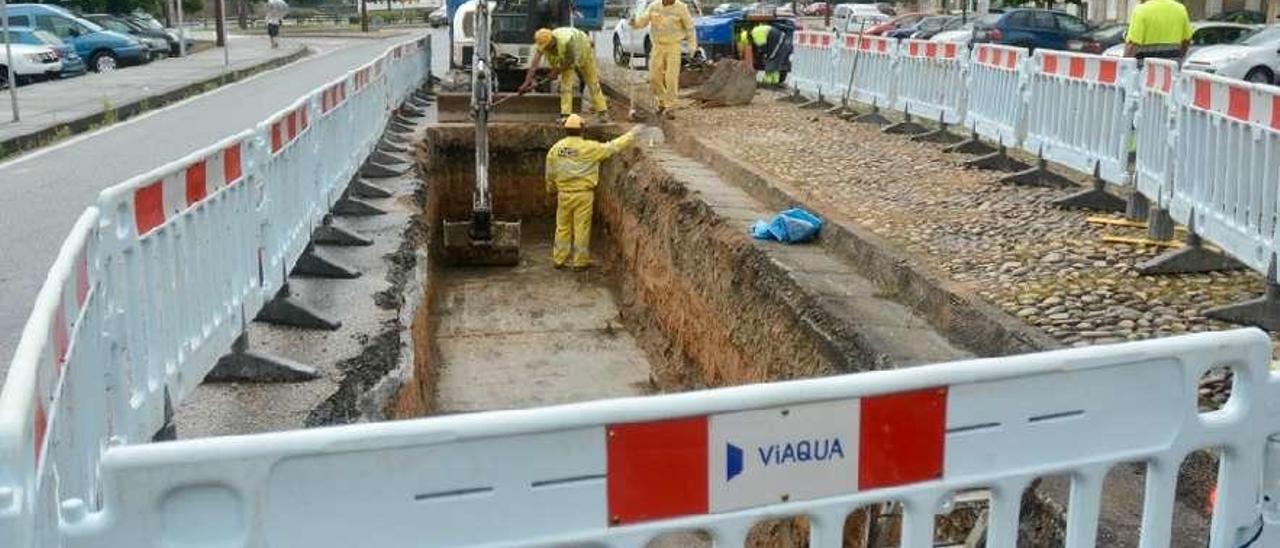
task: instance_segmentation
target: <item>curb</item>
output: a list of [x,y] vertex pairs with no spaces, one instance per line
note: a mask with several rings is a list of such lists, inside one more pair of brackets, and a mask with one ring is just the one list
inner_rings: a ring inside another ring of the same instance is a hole
[[[292,63],[311,53],[311,49],[304,45],[291,54],[247,67],[221,73],[215,76],[183,85],[177,88],[146,97],[142,97],[123,104],[110,111],[112,119],[108,126],[145,113],[247,78],[256,74]],[[48,146],[64,139],[99,128],[108,119],[108,111],[100,111],[93,114],[57,123],[27,134],[0,141],[0,160],[22,153]],[[213,88],[206,89],[211,84]]]

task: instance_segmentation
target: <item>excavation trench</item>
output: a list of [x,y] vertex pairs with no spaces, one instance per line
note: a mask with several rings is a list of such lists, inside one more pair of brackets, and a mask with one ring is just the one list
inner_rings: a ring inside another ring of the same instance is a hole
[[[446,264],[441,221],[468,219],[474,178],[474,127],[464,123],[427,126],[416,145],[426,262],[420,304],[412,321],[414,372],[401,389],[391,410],[398,417],[529,407],[586,400],[825,375],[937,361],[970,355],[949,343],[899,304],[881,301],[874,288],[818,246],[765,245],[748,238],[745,223],[764,214],[745,194],[718,181],[707,168],[676,157],[661,143],[640,142],[604,165],[596,192],[592,255],[596,266],[585,272],[555,270],[550,262],[555,203],[545,192],[543,173],[546,150],[563,135],[553,124],[498,124],[491,127],[491,176],[495,218],[522,221],[522,257],[517,267],[469,267]],[[769,546],[782,537],[803,538],[803,521],[785,520],[764,528],[758,536]],[[608,139],[618,130],[605,126],[589,137]],[[873,310],[876,318],[852,318],[849,311]]]

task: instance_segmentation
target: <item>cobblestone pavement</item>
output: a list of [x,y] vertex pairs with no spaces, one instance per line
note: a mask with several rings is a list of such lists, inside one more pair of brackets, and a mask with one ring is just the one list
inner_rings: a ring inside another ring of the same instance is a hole
[[[702,109],[688,104],[676,112],[678,123],[725,151],[768,172],[797,189],[806,204],[831,217],[851,221],[911,252],[917,259],[1030,325],[1037,327],[1068,347],[1231,328],[1236,326],[1204,317],[1206,309],[1260,296],[1264,277],[1251,271],[1185,275],[1142,276],[1135,266],[1164,250],[1156,247],[1102,242],[1103,236],[1145,237],[1145,229],[1088,223],[1086,217],[1121,216],[1057,209],[1050,202],[1068,191],[1001,184],[1001,172],[967,169],[962,164],[970,155],[943,153],[941,145],[910,142],[906,136],[884,134],[876,126],[852,123],[776,101],[777,93],[762,91],[749,106]],[[609,78],[624,78],[622,69],[608,67]],[[642,85],[637,92],[639,105],[649,104]]]

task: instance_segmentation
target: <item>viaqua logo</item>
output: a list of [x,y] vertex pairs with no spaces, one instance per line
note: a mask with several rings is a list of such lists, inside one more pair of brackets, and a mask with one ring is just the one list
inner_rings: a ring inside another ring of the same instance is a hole
[[[843,446],[838,437],[799,440],[759,446],[755,449],[762,468],[792,464],[827,461],[845,458]],[[743,449],[731,443],[726,443],[726,481],[731,480],[742,473],[745,468]]]

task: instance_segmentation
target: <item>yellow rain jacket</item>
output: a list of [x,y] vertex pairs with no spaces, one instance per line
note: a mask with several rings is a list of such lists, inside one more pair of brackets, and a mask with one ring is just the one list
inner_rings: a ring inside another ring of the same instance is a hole
[[650,36],[652,43],[656,46],[667,46],[674,45],[678,47],[682,39],[687,39],[689,53],[697,50],[697,38],[692,18],[688,6],[680,0],[676,0],[670,5],[664,5],[662,0],[654,0],[632,24],[633,28],[642,28],[646,25],[650,25]]
[[610,141],[603,143],[574,136],[565,137],[555,144],[548,152],[546,159],[546,189],[548,193],[562,192],[567,193],[592,190],[598,185],[599,164],[632,143],[634,139],[634,129]]
[[551,30],[555,40],[554,46],[542,52],[548,64],[563,71],[573,67],[584,67],[592,57],[592,45],[589,36],[584,32],[578,29],[570,27],[562,27]]

